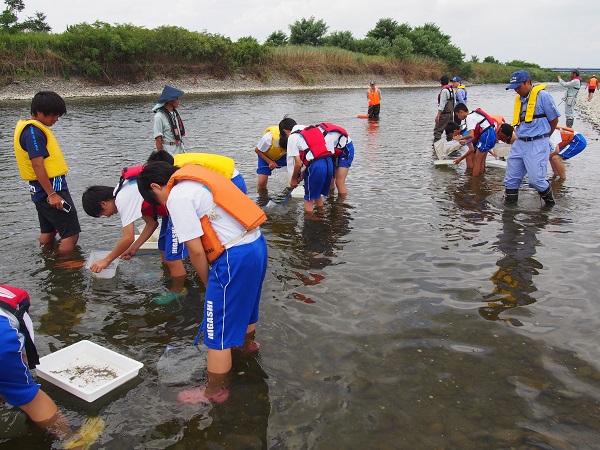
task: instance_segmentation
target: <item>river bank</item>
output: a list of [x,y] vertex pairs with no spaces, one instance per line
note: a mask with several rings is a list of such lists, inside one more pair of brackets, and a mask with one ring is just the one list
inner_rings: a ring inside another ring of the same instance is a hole
[[105,85],[95,84],[83,79],[39,78],[15,81],[0,90],[0,100],[24,100],[31,99],[35,93],[41,90],[53,90],[66,98],[89,97],[104,97],[109,96],[120,97],[130,95],[150,95],[159,96],[165,84],[174,86],[189,94],[229,92],[290,91],[308,90],[351,89],[368,88],[370,81],[375,81],[380,88],[388,88],[434,86],[438,85],[429,81],[406,83],[402,77],[391,77],[387,76],[383,79],[379,79],[368,76],[349,76],[338,75],[329,77],[325,76],[310,85],[302,84],[295,80],[281,76],[275,77],[268,81],[263,82],[250,77],[238,76],[221,79],[200,76],[173,79],[159,78],[139,83],[124,82],[119,84]]

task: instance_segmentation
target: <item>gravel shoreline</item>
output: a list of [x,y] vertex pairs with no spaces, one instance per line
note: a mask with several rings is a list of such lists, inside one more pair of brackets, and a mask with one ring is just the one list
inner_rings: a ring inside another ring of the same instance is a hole
[[[266,82],[261,82],[249,77],[237,76],[224,79],[218,79],[207,77],[190,77],[174,79],[158,78],[149,81],[137,83],[124,82],[119,84],[109,85],[98,85],[82,79],[39,78],[27,81],[21,80],[16,81],[6,86],[0,90],[0,100],[30,100],[39,90],[52,90],[57,92],[65,98],[90,97],[103,97],[110,96],[121,97],[131,95],[150,95],[159,96],[165,84],[171,85],[191,94],[231,92],[245,92],[306,90],[347,89],[367,89],[372,78],[365,76],[333,76],[321,79],[313,85],[302,85],[298,81],[283,77],[278,77]],[[433,82],[412,83],[406,83],[401,77],[393,78],[387,76],[385,80],[375,80],[380,88],[399,87],[437,86]]]
[[[345,89],[367,89],[372,78],[382,88],[423,87],[439,86],[435,82],[424,82],[407,83],[400,77],[385,77],[385,79],[364,75],[358,76],[346,76],[340,75],[322,78],[313,85],[308,86],[286,77],[278,76],[267,82],[261,82],[249,77],[237,76],[224,79],[197,76],[174,79],[159,78],[149,81],[137,83],[124,82],[112,85],[98,85],[82,79],[35,78],[28,81],[18,80],[0,89],[0,100],[29,100],[40,90],[53,90],[66,98],[93,97],[115,97],[147,95],[152,96],[159,96],[165,84],[172,85],[190,94],[242,92],[322,90]],[[591,103],[587,101],[587,88],[582,88],[579,92],[576,110],[588,121],[600,129],[600,92],[596,93]]]

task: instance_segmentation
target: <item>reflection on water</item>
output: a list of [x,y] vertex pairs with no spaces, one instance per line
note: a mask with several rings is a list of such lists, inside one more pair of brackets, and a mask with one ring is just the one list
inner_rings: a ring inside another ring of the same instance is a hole
[[497,249],[505,255],[497,261],[498,270],[489,278],[494,284],[493,292],[483,297],[488,301],[488,305],[479,309],[479,313],[488,320],[504,320],[516,326],[522,326],[521,322],[515,317],[500,317],[500,314],[507,310],[520,306],[526,306],[535,302],[531,294],[537,290],[532,279],[544,268],[534,257],[538,245],[537,234],[548,223],[548,216],[540,212],[530,215],[517,215],[509,210],[502,215],[502,230],[498,236]]
[[[5,180],[0,212],[3,282],[20,286],[31,293],[38,348],[42,355],[86,338],[145,363],[139,377],[90,405],[45,382],[42,387],[55,399],[75,427],[88,415],[100,415],[108,424],[97,448],[516,448],[595,448],[600,428],[600,355],[596,336],[600,325],[598,229],[596,219],[600,201],[588,181],[595,178],[600,150],[596,133],[582,121],[577,129],[588,138],[588,149],[569,161],[569,180],[554,187],[558,206],[543,212],[524,185],[520,210],[504,210],[501,203],[503,172],[492,168],[478,181],[464,174],[464,167],[433,167],[430,140],[438,88],[387,90],[379,122],[354,118],[364,107],[363,90],[239,95],[185,95],[181,108],[191,149],[230,155],[248,184],[251,197],[265,209],[269,220],[261,227],[269,245],[269,262],[256,338],[261,344],[258,355],[235,355],[230,384],[231,399],[222,405],[180,403],[176,398],[184,388],[201,385],[206,378],[203,348],[174,362],[177,372],[164,371],[166,346],[190,349],[200,322],[205,291],[196,276],[187,275],[185,295],[165,305],[153,301],[172,282],[154,254],[121,262],[115,279],[98,280],[78,264],[93,250],[109,249],[122,235],[119,220],[83,218],[77,262],[68,264],[38,250],[35,209],[27,197],[27,185],[19,182],[10,144],[12,124],[29,109],[25,102],[0,104],[0,118],[5,125],[0,167]],[[347,180],[349,196],[328,199],[321,217],[305,218],[302,199],[293,197],[283,204],[289,191],[272,179],[268,190],[256,195],[256,155],[253,148],[267,126],[279,122],[285,113],[306,124],[328,120],[346,127],[356,146],[356,156]],[[151,97],[119,99],[71,100],[55,131],[70,166],[69,183],[80,211],[80,195],[89,184],[116,184],[122,167],[143,162],[152,148]],[[52,441],[4,404],[0,408],[0,448],[52,448]],[[513,97],[500,86],[472,86],[468,92],[473,105],[510,117]],[[563,92],[551,84],[547,89],[558,97]]]

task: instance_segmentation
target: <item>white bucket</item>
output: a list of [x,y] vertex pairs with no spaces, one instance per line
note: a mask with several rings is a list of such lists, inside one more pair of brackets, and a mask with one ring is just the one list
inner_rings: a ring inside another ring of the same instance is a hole
[[[93,272],[93,276],[97,278],[108,279],[113,278],[116,274],[117,267],[119,262],[119,258],[114,259],[109,265],[109,266],[97,273]],[[104,258],[111,252],[109,251],[99,251],[95,250],[97,251],[92,251],[87,261],[86,266],[88,269],[95,262]]]

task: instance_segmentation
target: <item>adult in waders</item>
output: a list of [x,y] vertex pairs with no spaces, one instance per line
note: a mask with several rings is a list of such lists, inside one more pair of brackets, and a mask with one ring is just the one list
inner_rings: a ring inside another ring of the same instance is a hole
[[183,140],[185,136],[185,129],[182,121],[177,109],[180,103],[180,98],[184,92],[166,84],[156,105],[152,108],[155,114],[154,118],[153,135],[157,151],[166,151],[172,155],[180,154],[185,152]]
[[445,131],[445,128],[448,123],[453,120],[453,112],[455,104],[454,93],[453,87],[449,82],[449,78],[445,75],[440,78],[440,84],[442,87],[438,95],[438,108],[435,120],[434,135],[434,141],[439,140]]
[[565,103],[565,108],[566,126],[572,128],[574,121],[574,107],[576,103],[578,93],[581,86],[582,79],[579,76],[579,72],[576,68],[571,71],[571,77],[570,81],[566,82],[559,75],[557,78],[561,86],[568,88],[565,95],[566,96],[562,98]]
[[267,248],[265,240],[258,227],[266,220],[266,215],[258,206],[227,178],[200,165],[188,164],[179,169],[165,162],[153,162],[147,164],[138,177],[138,189],[145,200],[154,205],[166,205],[178,237],[187,247],[191,263],[206,288],[203,319],[203,340],[208,349],[206,386],[182,391],[178,397],[182,402],[196,402],[209,401],[220,404],[230,396],[226,387],[227,375],[232,367],[232,348],[246,353],[258,351],[259,345],[254,341],[262,287],[267,267]]
[[372,81],[369,88],[367,92],[368,106],[368,113],[369,119],[378,119],[380,112],[381,96],[381,92],[374,82]]
[[552,96],[545,91],[545,84],[532,86],[529,73],[523,69],[512,74],[506,90],[513,89],[517,93],[514,106],[513,126],[517,128],[516,137],[507,160],[506,173],[504,180],[506,189],[505,202],[512,205],[518,201],[518,191],[525,174],[528,174],[529,185],[537,190],[547,206],[553,206],[555,202],[550,184],[546,179],[547,167],[550,151],[549,136],[555,131],[560,115]]

